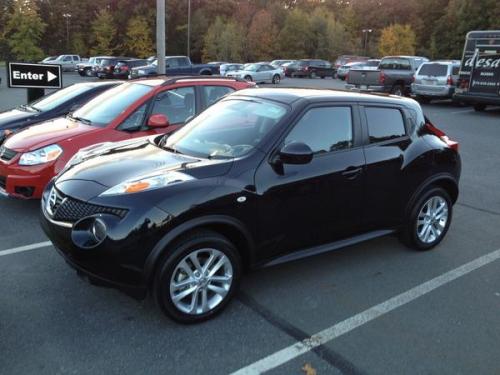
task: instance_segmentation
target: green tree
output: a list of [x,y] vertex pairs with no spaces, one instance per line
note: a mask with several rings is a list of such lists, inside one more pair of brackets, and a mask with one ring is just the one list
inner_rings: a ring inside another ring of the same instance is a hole
[[34,1],[27,0],[13,2],[13,10],[8,19],[5,29],[5,36],[12,55],[19,60],[26,61],[35,61],[41,59],[44,55],[42,50],[39,46],[46,24],[40,18],[37,5]]
[[278,44],[277,36],[278,32],[277,28],[275,27],[270,13],[265,10],[260,10],[253,18],[248,33],[248,44],[253,60],[259,61],[260,60],[270,60],[276,57]]
[[108,55],[112,54],[114,50],[113,43],[116,32],[116,26],[115,28],[113,17],[110,11],[106,9],[103,9],[98,12],[94,21],[92,22],[91,27],[94,43],[93,47],[91,49],[91,53],[95,55]]
[[203,60],[241,61],[245,58],[245,50],[247,42],[242,28],[235,21],[226,20],[221,17],[216,17],[215,21],[208,29],[204,39]]
[[145,17],[139,16],[135,16],[129,20],[126,34],[127,38],[125,45],[126,48],[129,53],[135,56],[142,58],[148,57],[154,54],[153,42],[150,33],[150,28],[147,21]]
[[281,46],[281,55],[285,58],[306,58],[310,49],[310,42],[312,38],[312,33],[309,20],[309,15],[299,9],[293,9],[287,16],[283,28],[279,34],[279,38]]
[[404,54],[409,55],[415,55],[416,40],[416,36],[410,25],[394,24],[383,29],[379,41],[379,52],[381,56]]

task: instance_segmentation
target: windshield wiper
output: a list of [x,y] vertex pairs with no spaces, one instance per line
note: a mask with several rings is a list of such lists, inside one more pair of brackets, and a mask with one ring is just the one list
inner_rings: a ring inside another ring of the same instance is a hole
[[41,112],[41,110],[35,107],[25,104],[18,107],[18,108],[25,111],[36,112]]
[[72,120],[79,121],[85,124],[90,125],[92,124],[92,122],[91,120],[80,117],[76,117],[71,113],[66,116]]

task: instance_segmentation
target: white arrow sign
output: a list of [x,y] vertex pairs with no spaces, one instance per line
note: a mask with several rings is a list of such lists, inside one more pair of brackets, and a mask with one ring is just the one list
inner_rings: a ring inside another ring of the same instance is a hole
[[47,82],[49,82],[57,78],[58,77],[49,71],[47,71]]

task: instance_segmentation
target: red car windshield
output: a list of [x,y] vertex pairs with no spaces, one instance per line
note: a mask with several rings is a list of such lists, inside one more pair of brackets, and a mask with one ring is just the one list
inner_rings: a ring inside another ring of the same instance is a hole
[[102,127],[106,126],[126,110],[133,103],[154,89],[153,87],[137,83],[125,83],[106,91],[93,99],[73,113],[72,117],[93,126]]

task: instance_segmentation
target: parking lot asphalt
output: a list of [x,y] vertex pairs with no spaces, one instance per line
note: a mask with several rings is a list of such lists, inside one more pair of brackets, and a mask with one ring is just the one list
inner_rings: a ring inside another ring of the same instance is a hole
[[[253,272],[244,277],[240,294],[224,313],[211,321],[195,326],[179,325],[162,316],[150,298],[140,303],[116,291],[92,286],[77,276],[51,247],[42,245],[47,240],[38,226],[38,201],[0,200],[0,374],[223,374],[239,371],[250,374],[267,358],[282,359],[265,368],[271,374],[305,374],[304,368],[313,368],[320,374],[500,374],[500,260],[495,252],[500,248],[500,176],[499,170],[500,108],[493,108],[481,113],[443,101],[423,106],[426,115],[452,138],[459,141],[463,165],[460,195],[448,235],[435,250],[427,252],[408,250],[393,236],[381,238],[334,252]],[[342,88],[343,82],[330,79],[285,79],[279,86]],[[5,88],[4,78],[0,90],[0,110],[24,103],[25,90]],[[85,79],[75,74],[64,74],[64,84]],[[41,244],[32,250],[17,252],[4,251],[32,244]],[[329,329],[334,338],[311,336]]]

